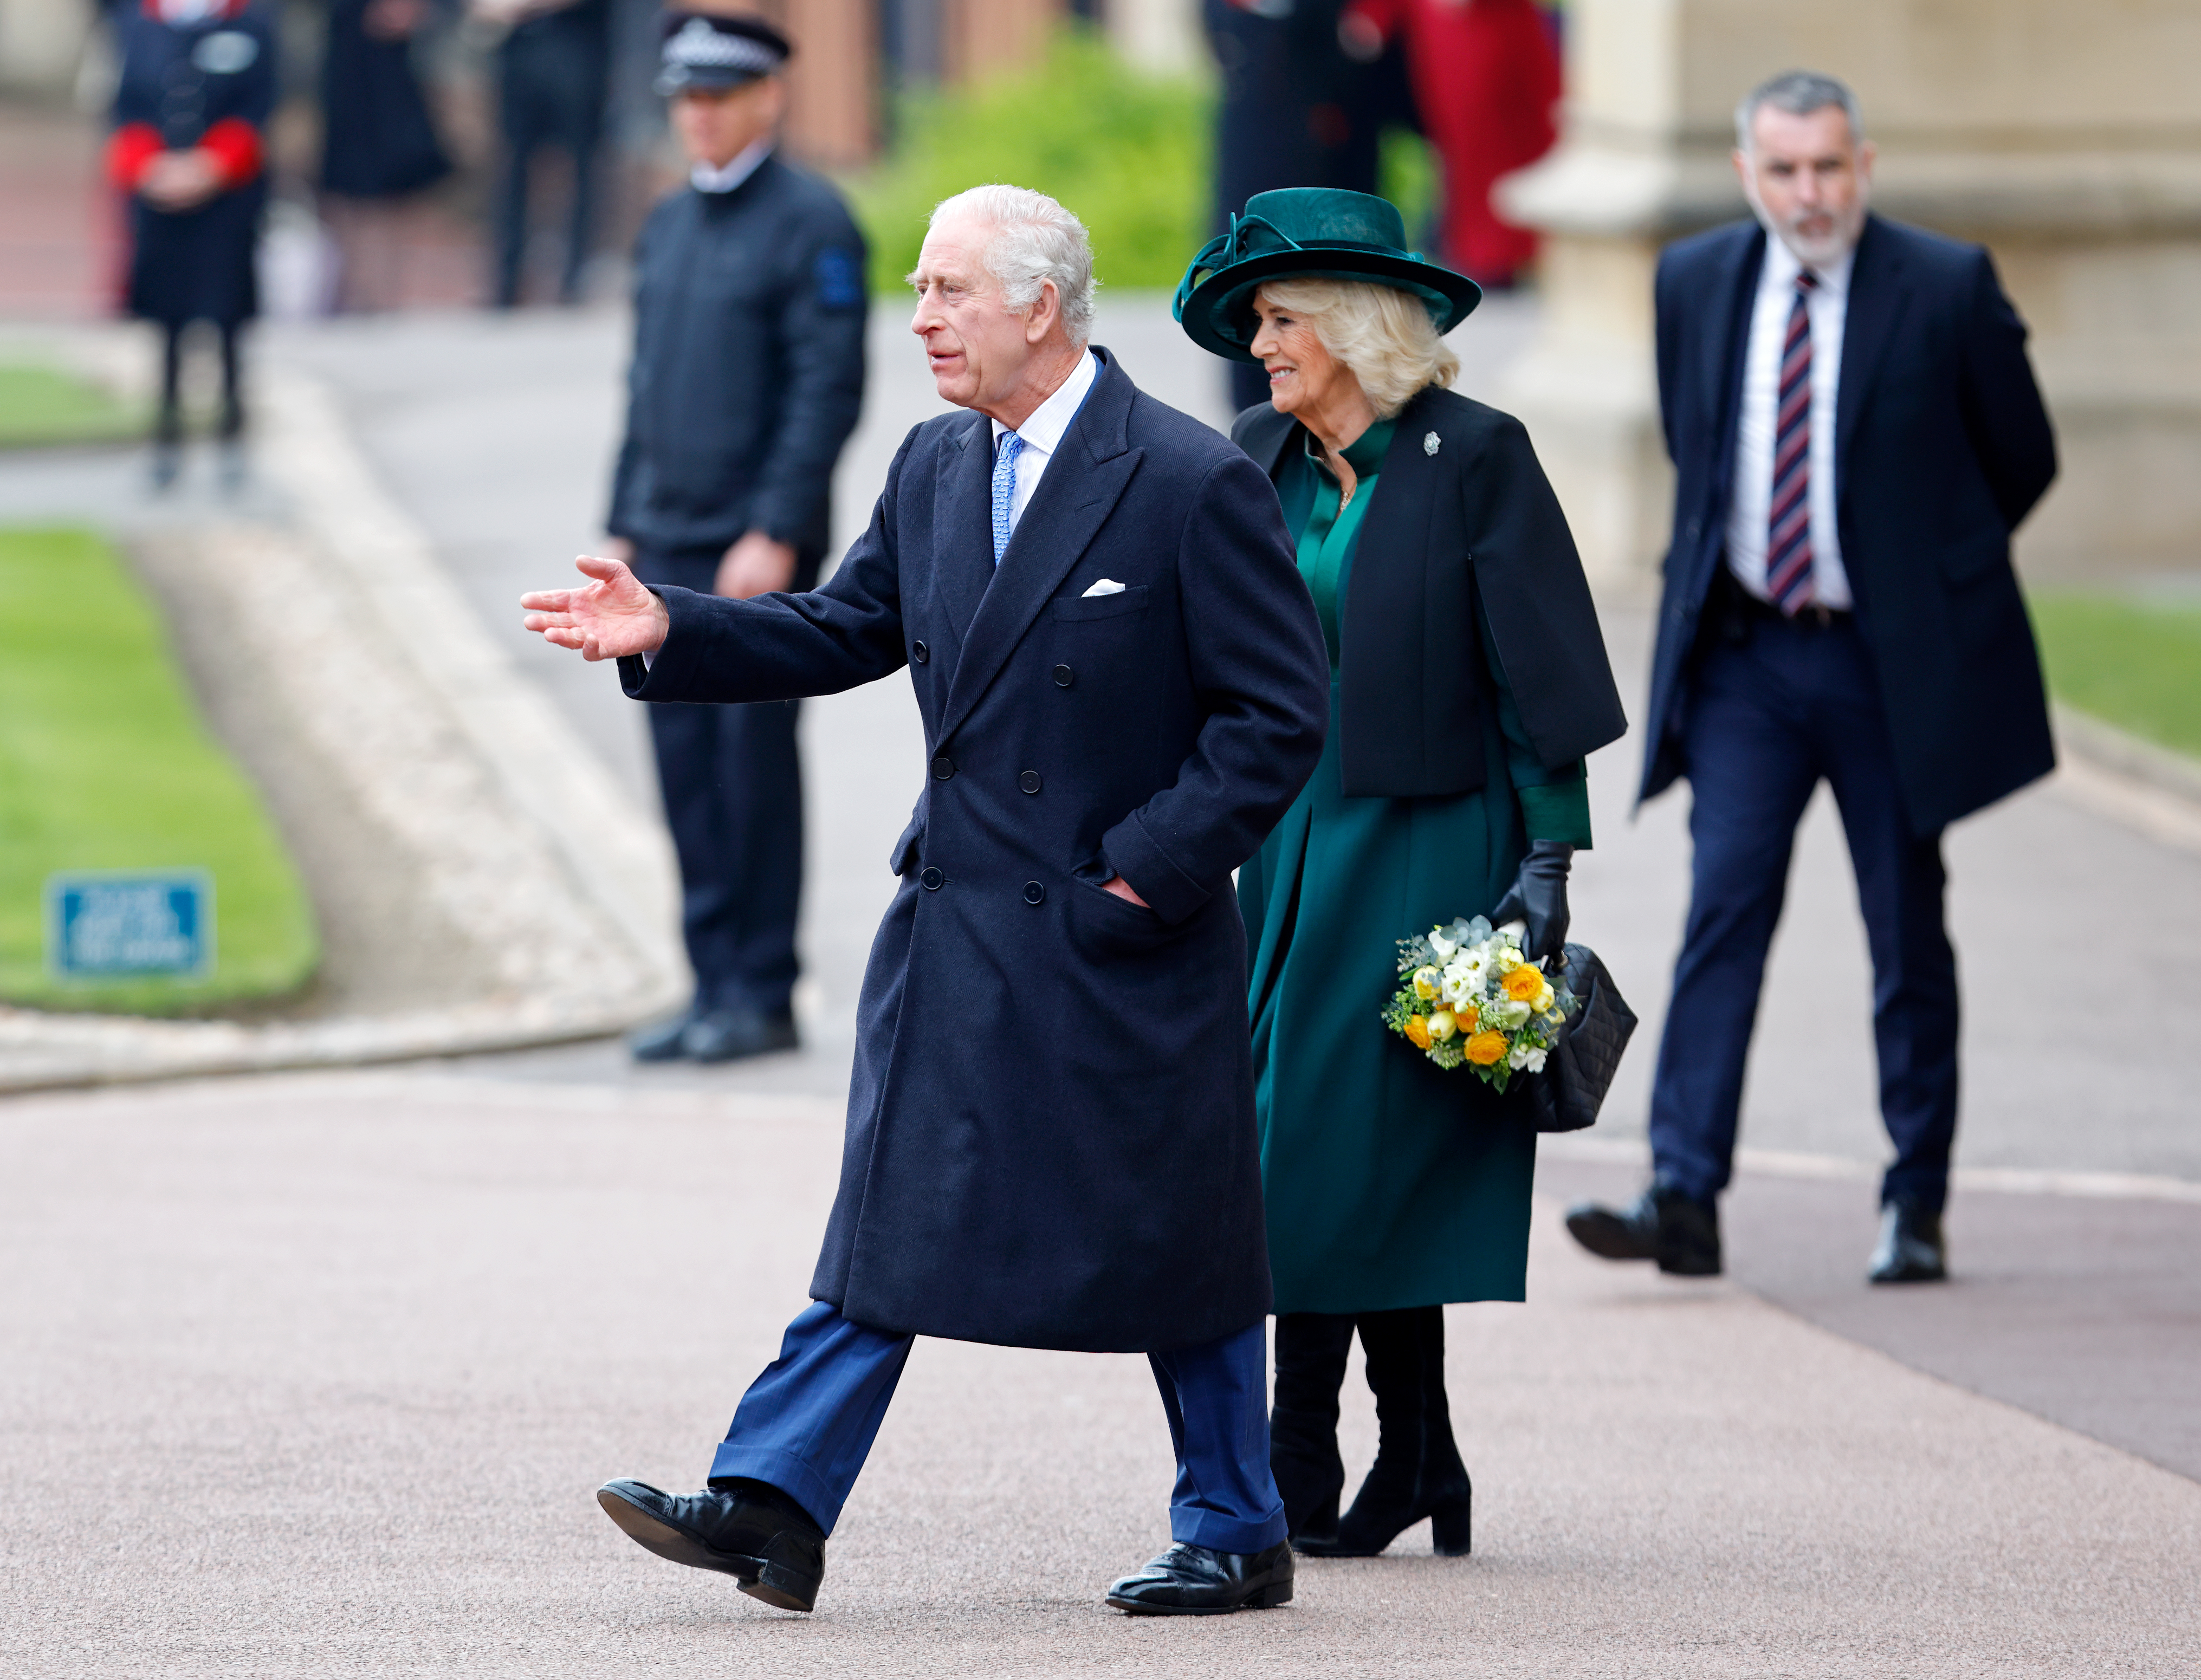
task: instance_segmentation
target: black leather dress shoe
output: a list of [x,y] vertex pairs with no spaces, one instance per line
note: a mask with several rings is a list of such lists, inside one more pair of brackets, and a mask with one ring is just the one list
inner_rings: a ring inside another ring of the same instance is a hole
[[638,1028],[628,1036],[625,1043],[632,1059],[637,1062],[657,1063],[680,1060],[685,1054],[683,1039],[696,1018],[696,1011],[692,1005],[679,1013]]
[[1869,1280],[1875,1285],[1943,1281],[1947,1278],[1946,1250],[1939,1213],[1927,1213],[1901,1200],[1892,1200],[1883,1206],[1880,1234],[1869,1263]]
[[1179,1542],[1136,1573],[1113,1583],[1105,1601],[1132,1614],[1195,1615],[1227,1613],[1243,1608],[1271,1608],[1288,1603],[1293,1595],[1294,1565],[1291,1546],[1286,1541],[1255,1554],[1230,1554]]
[[797,1047],[798,1040],[792,1015],[768,1016],[750,1009],[729,1007],[700,1012],[690,1021],[681,1039],[681,1053],[701,1063],[719,1063]]
[[1723,1272],[1722,1248],[1716,1207],[1670,1186],[1653,1184],[1628,1209],[1611,1209],[1595,1203],[1580,1203],[1569,1210],[1564,1221],[1570,1232],[1586,1250],[1606,1259],[1654,1261],[1663,1273],[1682,1276],[1714,1276]]
[[825,1534],[796,1503],[766,1484],[733,1478],[691,1495],[672,1495],[637,1480],[622,1479],[606,1484],[597,1493],[600,1505],[616,1525],[644,1548],[671,1561],[732,1575],[742,1592],[780,1608],[804,1612],[813,1609],[824,1573]]

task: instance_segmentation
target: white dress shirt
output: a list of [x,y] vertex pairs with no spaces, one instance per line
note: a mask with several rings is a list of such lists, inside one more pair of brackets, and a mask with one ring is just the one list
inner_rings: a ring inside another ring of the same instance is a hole
[[[1744,588],[1759,599],[1768,599],[1766,563],[1781,360],[1801,262],[1777,236],[1769,232],[1747,338],[1734,487],[1725,542],[1727,564]],[[1819,284],[1806,297],[1812,350],[1809,459],[1809,515],[1812,565],[1812,603],[1846,611],[1853,606],[1838,536],[1835,461],[1837,395],[1853,252],[1815,272]]]
[[[1008,518],[1012,533],[1030,500],[1047,467],[1097,377],[1099,363],[1089,349],[1063,383],[1016,430],[1023,446],[1015,465],[1015,483]],[[997,419],[992,421],[991,435],[997,458],[1003,434],[1011,429]]]
[[729,193],[744,183],[774,149],[776,139],[769,136],[751,144],[721,168],[698,161],[691,166],[690,184],[696,190],[710,194]]

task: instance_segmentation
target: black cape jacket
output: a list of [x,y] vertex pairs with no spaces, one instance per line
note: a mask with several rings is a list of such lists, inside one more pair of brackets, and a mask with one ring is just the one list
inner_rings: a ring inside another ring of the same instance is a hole
[[[839,691],[908,666],[927,740],[924,790],[890,861],[901,882],[876,940],[862,991],[841,1182],[811,1292],[871,1327],[1007,1344],[1090,1350],[1163,1350],[1241,1332],[1268,1312],[1271,1297],[1252,1082],[1244,934],[1230,882],[1319,762],[1328,714],[1327,653],[1269,480],[1224,437],[1146,396],[1102,351],[1102,366],[995,570],[990,536],[991,434],[984,416],[958,412],[914,428],[896,455],[868,530],[819,589],[738,601],[663,588],[672,629],[649,669],[622,662],[627,692],[647,700],[751,702]],[[1152,908],[1139,908],[1100,888],[1118,872]]]
[[[1838,390],[1835,464],[1840,552],[1892,732],[1902,795],[1913,831],[1925,835],[2046,774],[2055,760],[2037,652],[2010,558],[2010,536],[2056,475],[2055,440],[2025,353],[2026,332],[1983,249],[1872,216],[1861,237],[1852,269]],[[1662,255],[1656,279],[1658,369],[1664,440],[1677,471],[1674,523],[1657,638],[1640,798],[1652,798],[1687,771],[1682,745],[1688,688],[1705,605],[1724,551],[1748,325],[1767,237],[1755,222],[1738,222],[1674,244]]]
[[[1346,794],[1435,798],[1469,793],[1486,783],[1480,718],[1486,682],[1476,612],[1478,597],[1530,742],[1547,767],[1559,768],[1620,737],[1627,728],[1595,611],[1570,530],[1521,423],[1511,416],[1435,386],[1414,395],[1402,410],[1362,527],[1341,618],[1341,754]],[[1240,415],[1232,435],[1273,480],[1286,448],[1304,447],[1305,430],[1289,416],[1261,404]]]

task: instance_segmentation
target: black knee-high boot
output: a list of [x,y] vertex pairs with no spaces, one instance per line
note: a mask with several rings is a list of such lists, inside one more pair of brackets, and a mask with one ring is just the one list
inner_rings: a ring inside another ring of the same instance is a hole
[[1355,1323],[1352,1315],[1301,1313],[1277,1315],[1276,1332],[1276,1384],[1271,1423],[1271,1467],[1286,1512],[1288,1532],[1294,1543],[1335,1537],[1345,1475],[1336,1437],[1340,1395]]
[[1335,1542],[1312,1548],[1328,1555],[1374,1555],[1382,1552],[1400,1531],[1427,1517],[1432,1520],[1434,1549],[1441,1555],[1465,1555],[1471,1544],[1471,1484],[1452,1433],[1444,1380],[1442,1308],[1430,1307],[1359,1315],[1358,1326],[1366,1358],[1366,1376],[1376,1399],[1380,1431],[1377,1458],[1352,1505],[1339,1522]]

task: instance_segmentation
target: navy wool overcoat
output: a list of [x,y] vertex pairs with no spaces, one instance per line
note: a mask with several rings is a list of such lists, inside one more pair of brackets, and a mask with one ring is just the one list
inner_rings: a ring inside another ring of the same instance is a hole
[[[855,1322],[890,1332],[1083,1351],[1165,1350],[1242,1331],[1271,1308],[1246,1008],[1246,945],[1230,873],[1253,852],[1318,762],[1326,726],[1329,673],[1322,635],[1266,476],[1228,439],[1142,394],[1104,350],[1099,376],[995,568],[990,537],[991,427],[975,412],[943,416],[914,428],[898,453],[867,530],[820,589],[737,601],[663,588],[672,628],[652,666],[622,661],[626,691],[647,700],[749,703],[841,691],[908,666],[928,743],[924,792],[890,861],[901,882],[875,942],[863,988],[841,1181],[811,1291]],[[1151,909],[1103,891],[1119,873]]]

